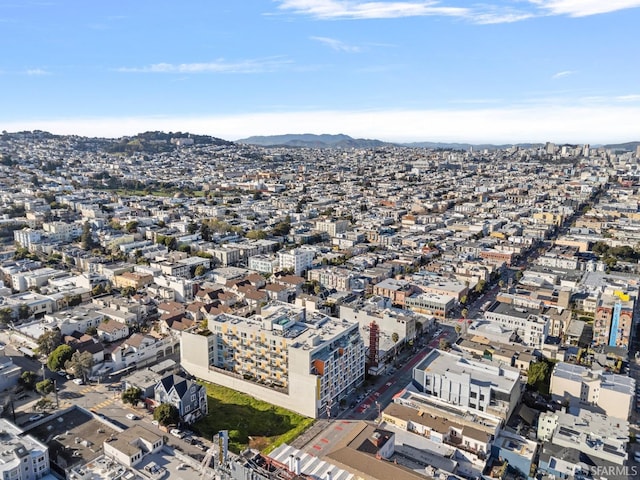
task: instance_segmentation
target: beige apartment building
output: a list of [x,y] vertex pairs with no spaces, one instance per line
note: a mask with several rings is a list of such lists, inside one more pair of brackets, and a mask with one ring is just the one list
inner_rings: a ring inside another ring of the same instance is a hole
[[314,418],[336,411],[340,401],[364,381],[365,361],[365,347],[359,332],[358,323],[334,319],[322,314],[307,315],[304,310],[289,307],[268,310],[268,315],[246,318],[223,314],[208,321],[208,330],[200,333],[183,333],[181,337],[181,364],[185,370],[199,378],[232,388]]
[[635,380],[627,376],[610,373],[599,370],[593,370],[584,366],[560,362],[555,365],[551,378],[550,392],[555,400],[566,402],[571,409],[580,408],[597,412],[612,417],[626,419],[630,414],[633,404],[635,389]]

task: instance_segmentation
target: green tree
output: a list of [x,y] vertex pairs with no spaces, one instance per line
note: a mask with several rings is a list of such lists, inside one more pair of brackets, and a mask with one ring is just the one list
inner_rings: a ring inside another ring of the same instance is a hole
[[62,339],[61,333],[58,328],[54,328],[54,329],[47,331],[40,336],[37,340],[37,352],[42,355],[49,356],[57,347],[61,345]]
[[24,371],[21,375],[19,381],[19,383],[29,390],[33,390],[35,385],[36,375],[36,373],[32,371]]
[[173,251],[176,250],[177,246],[177,241],[175,237],[171,236],[166,236],[163,242],[166,247],[167,247],[169,251]]
[[288,235],[291,229],[291,221],[289,216],[287,216],[285,220],[276,224],[276,225],[273,229],[273,234],[277,236],[284,236]]
[[91,326],[86,329],[85,334],[92,336],[96,336],[97,334],[97,327],[93,326]]
[[111,228],[115,230],[120,230],[123,228],[119,221],[115,220],[116,219],[111,219],[109,223],[110,228]]
[[101,283],[100,283],[96,285],[96,286],[92,288],[91,293],[92,296],[98,296],[103,294],[104,292],[105,294],[105,288],[103,284]]
[[394,344],[398,342],[399,338],[399,337],[398,333],[394,332],[393,331],[391,338]]
[[467,316],[469,312],[467,308],[463,308],[461,312],[462,319],[463,318],[467,318]]
[[439,341],[439,346],[437,347],[441,350],[447,350],[449,349],[451,345],[449,341],[444,338],[441,338]]
[[460,303],[461,305],[465,305],[467,303],[468,299],[467,295],[462,295],[460,299]]
[[154,419],[158,421],[160,425],[167,426],[172,425],[176,425],[180,419],[178,410],[173,404],[163,403],[155,409],[153,415]]
[[45,380],[38,382],[35,387],[37,392],[43,396],[45,396],[54,391],[54,384],[52,380],[50,379],[45,379]]
[[32,312],[29,306],[25,304],[21,304],[18,309],[18,318],[22,320],[26,319],[30,317]]
[[200,228],[200,232],[202,239],[206,242],[210,241],[211,239],[211,232],[209,227],[207,223],[202,223],[201,227]]
[[133,233],[137,232],[137,229],[139,225],[139,222],[137,221],[130,221],[125,224],[125,230],[129,233]]
[[52,351],[47,360],[47,367],[52,371],[56,371],[61,369],[65,364],[71,358],[73,354],[73,350],[70,346],[66,345],[60,345]]
[[462,327],[458,324],[456,324],[454,328],[455,332],[458,334],[460,334]]
[[91,226],[88,221],[83,224],[83,230],[80,238],[81,248],[85,250],[90,250],[95,247],[95,243],[92,236],[92,231]]
[[49,409],[53,407],[53,402],[49,399],[45,397],[43,397],[35,403],[33,407],[35,411],[43,411]]
[[12,308],[8,307],[3,307],[5,308],[0,308],[0,324],[5,325],[9,323],[13,318],[13,312]]
[[600,256],[604,255],[608,252],[610,247],[607,243],[602,241],[598,241],[593,245],[592,249],[593,253]]
[[527,379],[527,384],[531,386],[537,386],[545,381],[549,373],[549,366],[547,362],[543,361],[539,361],[531,364],[528,370]]
[[93,356],[89,351],[81,352],[77,351],[72,354],[70,359],[65,362],[65,370],[72,373],[76,377],[86,379],[89,375],[93,367],[94,361]]
[[515,274],[514,278],[515,278],[516,281],[520,281],[520,280],[523,276],[523,275],[522,271],[518,270]]
[[479,280],[475,287],[474,291],[477,293],[482,293],[485,289],[486,285],[486,281],[482,280]]
[[205,274],[206,272],[206,268],[202,265],[197,265],[194,271],[195,276],[197,276],[199,277]]
[[255,240],[260,239],[264,239],[268,236],[264,230],[250,230],[245,234],[246,238]]
[[72,307],[75,306],[79,305],[82,303],[82,299],[81,295],[77,294],[73,295],[71,295],[68,300],[68,306]]
[[129,297],[130,297],[136,294],[136,288],[132,286],[126,286],[121,289],[121,292],[122,296]]
[[[139,401],[142,395],[142,390],[136,387],[130,387],[121,393],[121,398],[124,403],[128,403],[134,406]],[[155,414],[154,417],[155,419]]]

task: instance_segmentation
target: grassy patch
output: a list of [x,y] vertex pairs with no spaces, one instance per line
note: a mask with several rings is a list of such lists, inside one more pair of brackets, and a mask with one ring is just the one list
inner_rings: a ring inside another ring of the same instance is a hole
[[290,442],[313,424],[314,420],[285,409],[254,398],[250,396],[222,386],[211,384],[204,384],[207,390],[209,415],[193,425],[194,429],[210,440],[219,430],[229,430],[229,449],[238,453],[249,446],[268,452],[281,444]]

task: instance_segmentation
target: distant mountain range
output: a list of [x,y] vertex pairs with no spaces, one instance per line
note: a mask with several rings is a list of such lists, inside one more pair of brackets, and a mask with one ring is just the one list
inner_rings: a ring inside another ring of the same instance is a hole
[[602,145],[606,149],[616,150],[629,151],[635,151],[640,144],[640,141],[636,141],[632,142],[629,142],[618,144]]
[[[493,150],[510,147],[512,145],[495,145],[487,144],[477,145],[465,143],[424,142],[402,143],[393,143],[372,139],[355,139],[347,135],[341,134],[334,135],[328,134],[319,135],[311,134],[289,134],[285,135],[263,136],[254,136],[243,139],[237,140],[237,143],[249,144],[263,146],[303,147],[314,148],[372,148],[386,146],[402,146],[420,148],[466,150],[472,148],[476,150],[486,149]],[[518,144],[525,149],[539,144]]]
[[[499,145],[491,144],[481,144],[434,142],[391,143],[373,139],[355,139],[345,134],[324,134],[320,135],[312,134],[287,134],[285,135],[261,136],[253,136],[238,140],[237,143],[264,146],[300,147],[317,148],[372,148],[384,146],[400,146],[422,148],[456,150],[468,150],[472,148],[476,150],[497,150],[517,146],[523,148],[532,148],[541,147],[545,144],[535,143],[503,144]],[[634,151],[640,143],[636,141],[618,144],[611,144],[602,146],[607,149],[623,151]]]
[[[356,139],[344,134],[293,134],[266,136],[253,136],[233,142],[207,135],[198,135],[185,132],[171,132],[167,133],[157,131],[140,133],[136,135],[117,138],[93,138],[70,135],[56,135],[45,131],[36,130],[12,133],[2,132],[0,139],[14,136],[38,138],[61,138],[65,137],[74,139],[76,148],[87,149],[103,148],[108,151],[133,153],[138,152],[152,153],[172,150],[177,148],[169,141],[173,138],[181,138],[190,137],[196,145],[231,145],[235,143],[262,146],[269,146],[346,149],[353,148],[371,148],[395,146],[450,150],[496,150],[517,146],[523,148],[532,148],[541,147],[545,144],[537,143],[504,144],[500,145],[486,144],[431,142],[395,143],[381,141],[376,139]],[[601,145],[592,145],[592,148],[602,147],[610,150],[635,152],[640,144],[640,140],[625,143]]]
[[362,139],[355,139],[347,135],[341,134],[334,135],[328,134],[317,135],[315,134],[288,134],[284,135],[264,136],[254,136],[243,139],[237,140],[237,143],[265,146],[299,147],[316,148],[372,148],[384,146],[389,146],[393,144],[378,140]]

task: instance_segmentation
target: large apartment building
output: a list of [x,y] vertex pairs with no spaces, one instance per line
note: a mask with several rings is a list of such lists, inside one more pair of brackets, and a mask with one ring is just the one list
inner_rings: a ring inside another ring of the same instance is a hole
[[521,393],[519,369],[505,366],[499,363],[481,359],[476,359],[468,355],[434,349],[413,369],[413,384],[418,390],[449,404],[464,407],[468,409],[487,413],[505,420],[509,418],[518,402]]
[[297,309],[290,305],[279,309],[268,309],[269,315],[246,318],[223,314],[209,320],[207,331],[199,333],[183,333],[181,337],[181,363],[184,369],[197,377],[238,390],[314,418],[337,408],[340,400],[363,382],[365,367],[365,349],[357,323],[344,320],[337,320],[321,314],[307,315],[303,309]]
[[349,220],[320,220],[315,222],[315,229],[319,231],[327,232],[331,237],[335,237],[336,235],[341,234],[346,232],[349,225]]
[[610,373],[599,370],[593,370],[584,366],[560,362],[555,365],[551,376],[550,387],[550,393],[555,400],[566,402],[571,409],[580,408],[606,414],[611,417],[626,419],[630,413],[633,405],[635,389],[635,380],[627,376]]
[[308,281],[317,281],[319,284],[328,289],[334,289],[341,291],[351,291],[354,286],[358,277],[358,274],[346,268],[324,267],[326,268],[313,269],[308,271],[307,275]]
[[296,248],[291,250],[282,252],[278,252],[279,266],[280,270],[291,269],[294,275],[300,276],[301,275],[312,267],[312,264],[315,254],[313,250],[302,248]]

